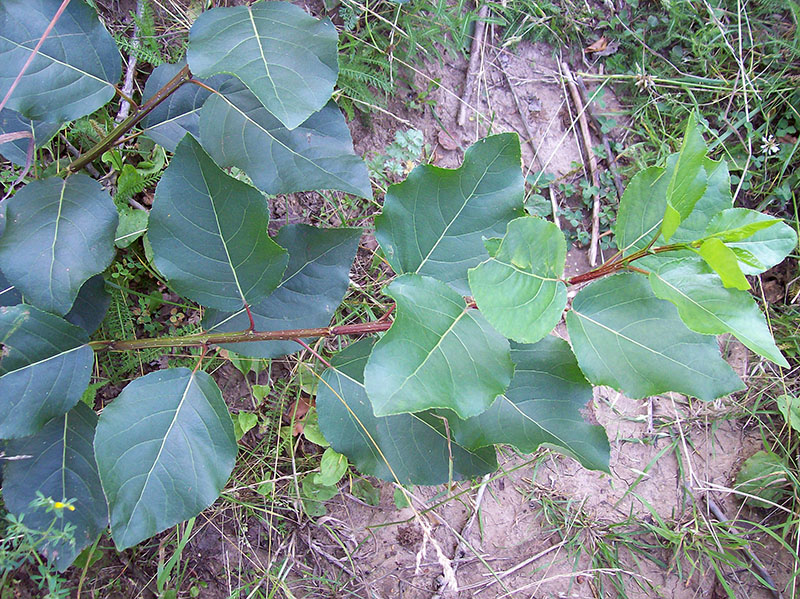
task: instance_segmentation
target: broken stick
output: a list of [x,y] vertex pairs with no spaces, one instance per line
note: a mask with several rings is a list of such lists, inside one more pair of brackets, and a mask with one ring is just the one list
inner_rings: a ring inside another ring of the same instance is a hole
[[[591,146],[591,141],[586,113],[572,73],[566,62],[562,62],[562,68],[565,74],[566,82],[576,109],[584,146],[593,186],[599,190],[600,185],[597,169],[597,161]],[[599,240],[599,220],[600,204],[598,191],[593,200],[591,238],[589,256],[590,265],[594,267],[597,263],[597,259]]]
[[457,118],[458,125],[463,127],[465,125],[467,112],[472,93],[473,85],[473,81],[481,53],[480,50],[481,41],[484,34],[485,24],[485,20],[488,13],[488,4],[484,3],[478,11],[470,53],[470,58],[466,75],[464,88]]

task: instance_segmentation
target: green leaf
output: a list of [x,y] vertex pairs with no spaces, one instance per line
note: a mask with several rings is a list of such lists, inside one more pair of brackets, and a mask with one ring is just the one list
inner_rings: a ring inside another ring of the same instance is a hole
[[533,343],[547,335],[559,322],[567,300],[566,285],[559,279],[563,276],[566,254],[566,242],[562,233],[554,224],[539,218],[525,217],[510,222],[506,234],[499,246],[486,244],[491,258],[468,272],[472,294],[482,314],[495,329],[507,337],[520,342]]
[[237,448],[232,421],[218,386],[204,371],[193,372],[185,368],[158,370],[135,380],[100,414],[94,444],[100,477],[109,504],[112,536],[118,550],[133,546],[167,528],[196,515],[215,501],[233,469]]
[[177,292],[203,305],[229,311],[260,302],[276,288],[280,281],[288,258],[285,251],[268,236],[269,211],[267,203],[259,191],[223,172],[191,136],[185,136],[158,185],[149,218],[148,238],[153,247],[155,267],[166,277]]
[[200,138],[203,146],[221,167],[235,166],[244,170],[259,189],[270,194],[277,194],[320,189],[334,189],[372,199],[372,190],[364,160],[354,154],[351,136],[344,117],[333,100],[289,131],[264,107],[248,88],[234,78],[222,85],[221,92],[208,99],[200,114]]
[[[29,119],[56,122],[66,122],[91,113],[111,100],[115,96],[114,87],[121,75],[120,56],[114,41],[97,17],[97,13],[82,2],[71,2],[47,37],[12,94],[6,106]],[[60,4],[54,0],[3,0],[0,7],[0,98],[4,97],[52,20]]]
[[674,391],[709,401],[745,387],[731,368],[720,356],[715,337],[694,333],[684,326],[675,307],[669,302],[657,298],[651,290],[646,278],[636,274],[624,273],[601,279],[590,284],[577,294],[566,320],[570,339],[581,369],[593,384],[610,386],[635,399],[670,391]]
[[336,486],[346,472],[349,464],[347,458],[329,446],[323,453],[320,465],[320,473],[314,475],[314,482],[319,485],[326,486]]
[[0,438],[16,438],[34,434],[53,418],[62,416],[77,403],[88,384],[94,359],[93,352],[89,346],[86,332],[56,316],[26,305],[0,308]]
[[102,322],[110,306],[111,296],[105,289],[105,281],[102,275],[95,275],[84,283],[69,313],[64,316],[65,320],[84,329],[90,335],[95,332]]
[[[709,222],[720,212],[733,207],[730,176],[726,161],[714,161],[706,157],[704,161],[704,167],[707,174],[707,185],[702,196],[697,202],[689,215],[681,224],[671,238],[671,242],[689,242],[702,238]],[[675,154],[668,159],[668,169],[673,159],[678,159]]]
[[336,451],[347,456],[360,472],[382,479],[407,484],[433,485],[455,480],[477,477],[496,470],[497,466],[494,448],[489,447],[470,452],[448,437],[443,419],[429,412],[381,417],[375,417],[363,383],[364,368],[372,346],[372,340],[363,340],[347,347],[332,359],[330,368],[324,372],[317,397],[317,408],[322,431]]
[[777,398],[777,405],[787,424],[796,431],[800,432],[800,398],[788,395],[783,395]]
[[[151,111],[141,123],[146,135],[169,151],[174,152],[186,133],[190,133],[196,138],[200,138],[200,110],[212,92],[205,88],[194,84],[184,84]],[[147,80],[143,94],[142,103],[147,102],[186,65],[185,60],[175,64],[162,64],[155,68]],[[230,77],[225,74],[205,79],[197,79],[206,86],[216,90]]]
[[467,270],[476,266],[487,257],[483,239],[504,237],[509,221],[524,215],[523,204],[524,185],[521,170],[519,137],[512,132],[480,139],[466,151],[463,164],[457,169],[447,169],[426,165],[416,167],[404,182],[390,187],[386,195],[382,214],[375,218],[376,237],[389,263],[397,274],[414,273],[432,276],[452,285],[456,290],[465,295],[470,294]]
[[771,508],[773,503],[779,502],[786,495],[787,467],[783,460],[777,455],[771,452],[758,451],[743,463],[736,477],[735,491],[756,497],[745,497],[744,501],[753,506],[763,508]]
[[376,507],[380,504],[380,489],[371,484],[367,479],[360,479],[353,482],[350,490],[353,495],[371,506]]
[[131,245],[137,239],[143,235],[147,230],[149,218],[149,212],[132,208],[125,205],[119,212],[119,220],[115,235],[115,245],[119,248],[125,248]]
[[722,287],[720,278],[697,258],[683,258],[664,263],[658,270],[651,271],[649,276],[652,289],[657,297],[670,301],[676,306],[681,319],[693,331],[708,335],[732,333],[748,348],[782,366],[788,368],[788,364],[775,344],[764,317],[751,295],[743,291]]
[[508,341],[493,329],[478,311],[467,308],[462,297],[445,284],[435,279],[413,275],[404,275],[394,280],[385,292],[396,301],[397,317],[389,331],[378,341],[365,369],[365,386],[376,416],[416,412],[434,408],[452,409],[460,418],[467,418],[484,412],[509,385],[513,372],[513,364],[510,358]]
[[338,76],[337,31],[329,19],[316,20],[300,8],[285,2],[261,2],[253,5],[211,9],[201,14],[193,24],[189,36],[188,63],[195,76],[206,77],[220,73],[234,74],[253,92],[260,102],[287,128],[294,129],[326,104],[331,96]]
[[580,413],[592,399],[592,386],[586,381],[567,342],[549,335],[533,345],[512,344],[511,355],[516,367],[514,377],[508,389],[486,412],[466,420],[452,419],[451,429],[456,440],[463,447],[475,449],[496,444],[511,444],[524,453],[531,453],[541,445],[550,446],[573,457],[590,469],[609,471],[609,445],[603,427],[586,424]]
[[30,182],[7,201],[7,224],[0,242],[0,262],[4,275],[23,295],[27,301],[44,310],[63,315],[70,310],[82,285],[92,276],[103,271],[111,262],[114,256],[114,236],[118,219],[116,209],[110,196],[99,183],[79,173],[64,180],[55,177]]
[[670,179],[666,168],[650,167],[636,174],[629,182],[621,199],[616,222],[613,227],[615,241],[620,251],[627,255],[644,248],[658,231],[661,225],[666,205],[666,189]]
[[[754,231],[752,235],[743,239],[726,244],[739,256],[743,273],[747,275],[758,274],[779,263],[797,246],[797,235],[791,227],[781,221],[774,223],[775,219],[769,215],[741,208],[733,208],[719,213],[709,224],[705,236],[724,236],[730,234],[736,236],[743,232]],[[772,223],[765,228],[759,228],[761,223]],[[753,266],[760,262],[761,267]],[[744,255],[748,260],[741,260]],[[742,250],[748,254],[741,254]]]
[[696,116],[692,114],[688,121],[681,149],[678,158],[667,187],[666,194],[667,203],[663,219],[662,234],[665,240],[669,241],[682,222],[689,216],[698,201],[704,194],[707,184],[707,175],[704,167],[707,151],[707,147],[697,126]]
[[750,285],[739,267],[738,259],[735,253],[729,248],[718,238],[711,238],[704,241],[697,252],[710,267],[719,275],[724,287],[742,290],[750,290]]
[[[30,132],[33,137],[35,148],[40,148],[45,144],[57,133],[61,125],[57,123],[29,120],[18,113],[5,107],[0,113],[0,134],[12,133],[22,131]],[[21,138],[0,145],[0,153],[9,161],[19,166],[23,166],[28,162],[27,155],[30,138]]]
[[[289,259],[283,280],[275,291],[263,301],[250,307],[258,331],[270,331],[322,327],[329,325],[334,312],[342,302],[349,283],[349,274],[361,234],[361,229],[347,228],[323,229],[301,224],[283,226],[274,239],[289,251]],[[263,358],[275,358],[294,353],[302,348],[295,341],[268,341],[222,345],[227,349],[242,355]],[[249,319],[243,309],[231,314],[212,310],[205,311],[203,326],[210,331],[221,332],[240,331],[249,328]]]
[[[6,457],[3,484],[3,500],[7,509],[17,516],[24,514],[24,523],[33,530],[43,531],[47,530],[62,531],[67,524],[74,526],[74,546],[65,541],[47,541],[40,550],[62,573],[83,549],[92,544],[105,529],[108,522],[108,510],[98,474],[92,445],[97,418],[93,411],[80,401],[71,411],[50,421],[35,435],[18,440],[9,441],[5,449]],[[74,510],[65,509],[47,512],[42,508],[32,511],[29,504],[35,500],[37,491],[44,496],[63,503],[73,499]]]
[[248,432],[258,424],[258,415],[250,412],[239,412],[233,420],[234,428],[234,435],[237,442]]
[[13,306],[22,303],[22,294],[6,279],[4,274],[0,271],[0,306]]

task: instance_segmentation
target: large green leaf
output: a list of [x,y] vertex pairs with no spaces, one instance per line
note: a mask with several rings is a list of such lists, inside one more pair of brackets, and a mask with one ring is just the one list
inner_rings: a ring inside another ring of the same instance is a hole
[[0,306],[13,306],[22,303],[22,295],[5,277],[1,271],[0,274]]
[[76,404],[87,387],[93,363],[93,352],[89,346],[86,332],[56,316],[26,305],[19,305],[11,307],[0,307],[0,347],[2,354],[0,361],[0,438],[16,438],[34,434],[53,418],[62,416]]
[[581,290],[574,299],[572,309],[567,315],[567,326],[571,342],[581,368],[592,383],[611,386],[636,399],[669,391],[674,391],[706,400],[710,400],[743,388],[743,384],[730,367],[720,356],[715,337],[696,334],[684,326],[675,307],[670,302],[659,299],[653,294],[646,278],[636,274],[625,273],[598,280]]
[[90,335],[96,331],[104,319],[111,302],[111,296],[105,289],[105,281],[102,275],[95,275],[84,283],[69,313],[64,316],[65,320],[82,328]]
[[220,73],[230,73],[239,78],[256,96],[261,103],[287,128],[293,129],[326,104],[331,96],[338,76],[337,35],[335,28],[329,19],[317,20],[298,7],[285,2],[261,2],[254,5],[212,9],[201,14],[191,28],[189,38],[188,61],[193,74],[204,77]]
[[706,230],[705,234],[731,241],[725,244],[736,252],[744,252],[748,260],[740,260],[740,266],[744,274],[753,275],[758,274],[779,263],[797,246],[797,234],[789,225],[766,214],[741,208],[732,208],[721,212],[712,219]]
[[707,183],[707,174],[704,167],[707,151],[707,147],[697,126],[696,116],[692,113],[687,124],[683,141],[674,170],[672,172],[666,191],[667,204],[665,210],[662,233],[666,241],[669,241],[683,220],[689,216],[695,205],[704,193]]
[[[65,122],[91,113],[111,100],[115,96],[114,87],[121,75],[120,56],[114,41],[98,19],[96,13],[83,2],[75,1],[70,3],[44,42],[9,99],[7,106],[29,119],[56,122]],[[54,16],[61,3],[57,0],[3,0],[0,4],[0,98],[4,97]]]
[[[283,226],[275,238],[280,245],[288,250],[289,258],[283,280],[275,291],[263,301],[250,307],[257,331],[271,331],[323,327],[329,324],[335,311],[341,303],[349,283],[349,274],[361,234],[361,229],[338,228],[334,229],[323,229],[301,224]],[[266,341],[222,345],[227,349],[246,356],[264,358],[276,358],[299,351],[302,347],[294,341]],[[230,332],[246,330],[249,326],[249,319],[244,309],[231,314],[211,309],[205,312],[203,326],[213,332]]]
[[316,400],[320,428],[334,450],[347,456],[360,472],[382,479],[407,484],[433,485],[448,482],[451,475],[454,480],[476,477],[496,470],[497,466],[494,448],[488,447],[472,451],[466,450],[448,435],[443,418],[432,413],[403,414],[376,418],[363,385],[363,373],[372,345],[372,340],[363,340],[349,346],[332,359],[330,368],[323,373]]
[[723,287],[718,275],[714,273],[697,258],[682,258],[665,263],[656,271],[650,272],[650,281],[653,291],[659,298],[671,301],[677,308],[681,319],[691,330],[704,334],[715,334],[731,333],[753,351],[787,368],[788,364],[775,344],[764,317],[750,293]]
[[[0,134],[5,134],[23,131],[32,134],[34,141],[34,146],[38,148],[48,142],[59,129],[61,125],[56,123],[29,120],[18,113],[5,107],[0,113]],[[0,153],[8,160],[17,165],[24,166],[28,161],[27,156],[30,138],[21,138],[0,145]]]
[[237,450],[232,421],[218,386],[208,374],[183,368],[157,371],[135,380],[101,413],[94,441],[95,452],[101,481],[109,504],[112,536],[118,549],[130,547],[169,527],[196,515],[215,501],[233,469]]
[[7,279],[23,294],[27,301],[45,310],[63,315],[70,310],[82,285],[92,276],[104,270],[114,258],[114,238],[118,217],[113,201],[99,183],[85,175],[77,174],[63,180],[56,177],[31,182],[7,201],[6,228],[0,240],[0,266]]
[[252,92],[238,80],[232,79],[222,86],[220,92],[207,100],[200,114],[200,138],[203,146],[221,167],[237,166],[247,173],[257,187],[267,193],[274,194],[323,189],[335,189],[368,198],[373,197],[365,162],[354,154],[350,132],[343,116],[335,102],[331,101],[292,130],[288,129],[263,106]]
[[551,446],[577,459],[587,468],[609,471],[609,444],[603,427],[586,424],[580,413],[592,399],[592,386],[586,380],[567,342],[549,335],[533,345],[511,344],[511,355],[516,367],[514,377],[508,389],[486,412],[466,420],[451,419],[450,425],[455,439],[461,446],[472,449],[498,444],[511,444],[524,453],[531,453],[541,445]]
[[270,238],[267,230],[269,219],[268,205],[260,192],[223,172],[191,136],[187,135],[179,145],[170,165],[159,182],[149,219],[148,238],[153,248],[155,265],[177,292],[206,306],[232,311],[261,301],[274,290],[280,281],[288,258],[285,251]]
[[554,224],[539,218],[525,217],[510,222],[505,237],[497,244],[498,239],[486,243],[490,258],[469,272],[469,281],[472,294],[481,312],[492,326],[505,336],[520,342],[533,343],[543,338],[558,324],[567,300],[566,287],[562,279],[566,255],[566,242],[562,233]]
[[[66,414],[52,420],[33,436],[7,442],[5,450],[7,460],[4,467],[3,498],[6,508],[17,516],[24,514],[24,524],[33,529],[63,531],[66,524],[74,526],[74,545],[64,541],[47,541],[39,550],[63,572],[84,548],[92,544],[108,525],[108,510],[95,463],[93,441],[97,419],[95,413],[81,401]],[[73,501],[74,510],[62,509],[60,518],[53,511],[47,512],[44,507],[32,511],[30,505],[36,498],[37,491],[56,502]]]
[[383,213],[375,218],[376,237],[395,273],[414,273],[432,276],[448,283],[464,295],[470,293],[467,278],[468,269],[476,266],[487,257],[483,239],[504,236],[508,222],[523,215],[523,181],[521,169],[519,137],[512,132],[481,139],[467,150],[461,167],[453,170],[426,165],[416,167],[404,182],[390,187],[385,198]]
[[396,301],[397,317],[391,328],[376,345],[365,369],[365,386],[376,416],[417,412],[433,408],[452,409],[460,418],[467,418],[484,412],[507,387],[513,374],[513,364],[510,358],[508,341],[491,327],[478,311],[466,308],[463,298],[444,283],[432,278],[415,275],[405,275],[396,279],[385,292]]
[[[200,110],[211,93],[206,87],[216,89],[230,76],[221,75],[200,81],[207,87],[194,84],[184,84],[151,111],[142,122],[142,126],[149,137],[169,151],[174,152],[186,133],[191,133],[194,137],[199,138]],[[143,94],[142,103],[146,102],[151,98],[187,64],[183,61],[175,64],[164,64],[155,68],[147,80]]]

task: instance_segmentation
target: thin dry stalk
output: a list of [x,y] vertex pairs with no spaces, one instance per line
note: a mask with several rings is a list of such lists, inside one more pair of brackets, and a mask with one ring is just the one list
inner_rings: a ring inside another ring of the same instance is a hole
[[475,27],[470,53],[470,58],[465,79],[465,83],[460,106],[457,118],[458,125],[463,127],[465,123],[473,88],[473,82],[481,54],[481,45],[485,27],[485,22],[488,12],[488,4],[483,4],[479,10]]
[[[562,66],[569,91],[576,109],[580,127],[582,139],[592,181],[593,186],[599,189],[600,185],[596,158],[592,150],[590,134],[584,106],[574,78],[569,67],[566,62],[562,62]],[[600,206],[599,193],[595,193],[592,210],[592,222],[589,261],[592,267],[596,266],[599,243],[599,218]]]

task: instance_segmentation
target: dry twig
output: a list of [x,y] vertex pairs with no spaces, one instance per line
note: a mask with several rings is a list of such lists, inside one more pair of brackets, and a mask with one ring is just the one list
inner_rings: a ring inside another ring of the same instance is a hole
[[475,24],[474,33],[470,53],[470,58],[465,79],[465,83],[457,119],[458,125],[463,127],[466,122],[467,109],[469,108],[469,102],[471,98],[475,74],[481,53],[481,43],[484,35],[485,21],[488,11],[488,4],[483,4],[479,10]]
[[[582,138],[593,186],[599,189],[599,179],[596,158],[592,150],[591,141],[586,115],[586,111],[573,76],[566,62],[562,62],[562,67],[571,96],[577,112]],[[592,211],[592,222],[589,261],[592,267],[596,267],[599,241],[599,213],[600,209],[599,194],[595,194]]]

